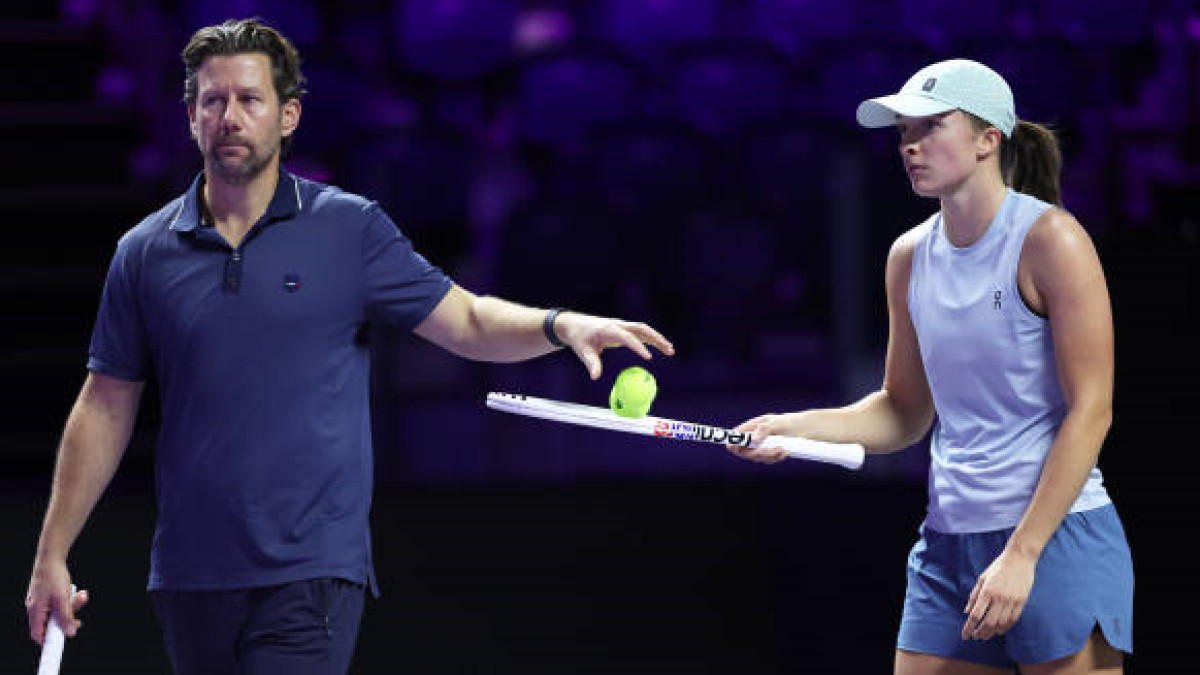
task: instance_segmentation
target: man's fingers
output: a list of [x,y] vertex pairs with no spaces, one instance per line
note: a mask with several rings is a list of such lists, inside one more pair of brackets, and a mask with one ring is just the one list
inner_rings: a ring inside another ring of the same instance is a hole
[[644,342],[649,343],[662,353],[668,355],[673,355],[675,350],[672,343],[657,331],[648,325],[643,323],[630,323],[625,325],[626,330],[627,330]]
[[74,612],[77,612],[87,604],[90,598],[89,594],[87,590],[80,590],[75,595],[72,603]]
[[77,614],[89,600],[89,596],[86,590],[76,592],[68,605],[69,617],[63,627],[65,633],[69,636],[73,637],[82,626],[83,622],[77,616]]
[[32,640],[39,645],[43,643],[45,635],[45,631],[50,611],[48,605],[36,603],[27,608],[27,612],[30,628],[30,635]]
[[579,357],[588,371],[589,375],[592,380],[597,380],[600,376],[602,372],[602,365],[598,354],[590,349],[586,349],[579,352]]
[[70,596],[55,596],[52,600],[55,615],[57,616],[59,625],[67,636],[74,636],[79,624],[75,616],[74,609],[74,602],[68,599]]
[[49,597],[39,602],[34,602],[27,607],[31,640],[40,645],[44,644],[47,628],[51,617],[56,617],[59,625],[66,636],[73,637],[83,624],[75,615],[88,602],[89,598],[87,591],[80,591],[68,600],[67,595]]
[[625,329],[618,327],[614,333],[617,341],[636,353],[644,359],[648,360],[652,359],[652,355],[643,342],[631,332]]
[[610,320],[606,324],[593,327],[578,339],[570,342],[587,368],[592,379],[599,379],[601,370],[599,355],[605,348],[625,346],[646,360],[654,358],[647,346],[647,343],[666,355],[674,354],[674,346],[655,330],[644,324]]
[[83,622],[77,618],[76,613],[86,605],[89,599],[89,593],[85,590],[62,596],[55,596],[50,599],[50,605],[53,609],[52,614],[57,617],[60,626],[67,637],[74,637]]

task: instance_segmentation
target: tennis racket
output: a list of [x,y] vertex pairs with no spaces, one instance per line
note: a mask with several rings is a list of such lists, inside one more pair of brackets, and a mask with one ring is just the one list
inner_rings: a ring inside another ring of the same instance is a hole
[[[65,635],[59,622],[57,612],[51,612],[47,625],[43,641],[38,670],[38,675],[58,675],[60,668],[65,642]],[[76,592],[76,587],[72,585],[68,602],[73,602]]]
[[636,418],[621,417],[606,408],[507,393],[492,392],[487,395],[486,404],[488,408],[505,412],[590,427],[669,439],[705,442],[751,447],[778,447],[784,449],[789,457],[831,463],[853,470],[860,468],[864,460],[864,448],[858,444],[831,443],[784,436],[770,436],[758,442],[753,441],[751,433],[651,416]]

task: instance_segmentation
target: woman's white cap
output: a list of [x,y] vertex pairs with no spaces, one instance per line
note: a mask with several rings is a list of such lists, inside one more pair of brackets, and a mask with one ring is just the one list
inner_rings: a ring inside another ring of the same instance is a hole
[[1002,76],[983,64],[965,59],[954,59],[936,63],[921,69],[907,81],[898,93],[864,101],[858,106],[856,117],[861,126],[875,128],[895,125],[897,116],[921,117],[959,109],[977,116],[998,128],[1006,137],[1010,137],[1017,121],[1012,91]]

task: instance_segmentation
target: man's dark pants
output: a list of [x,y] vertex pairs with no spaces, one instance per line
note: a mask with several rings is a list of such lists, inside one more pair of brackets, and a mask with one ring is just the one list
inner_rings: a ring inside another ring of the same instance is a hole
[[150,594],[163,631],[166,650],[176,675],[343,675],[347,672],[355,645],[364,602],[364,587],[339,579],[321,578],[267,587],[219,591],[156,591]]

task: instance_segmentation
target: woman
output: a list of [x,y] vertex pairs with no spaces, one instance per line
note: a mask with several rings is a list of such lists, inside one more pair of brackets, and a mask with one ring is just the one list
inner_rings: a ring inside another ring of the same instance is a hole
[[[738,427],[760,437],[779,434],[864,444],[870,453],[892,453],[921,439],[937,415],[932,441],[928,512],[908,561],[908,583],[895,659],[896,674],[1010,672],[1015,665],[1024,673],[1121,673],[1123,652],[1131,652],[1133,571],[1123,530],[1095,463],[1112,418],[1113,338],[1111,311],[1103,271],[1088,235],[1071,215],[1058,206],[1061,158],[1054,135],[1044,127],[1017,120],[1011,91],[1001,75],[974,61],[950,60],[921,69],[894,95],[864,101],[856,112],[860,125],[899,129],[899,150],[915,193],[940,200],[940,211],[896,240],[888,256],[886,275],[890,331],[883,388],[846,407],[757,417]],[[778,448],[730,450],[757,461],[776,462],[785,456]]]

